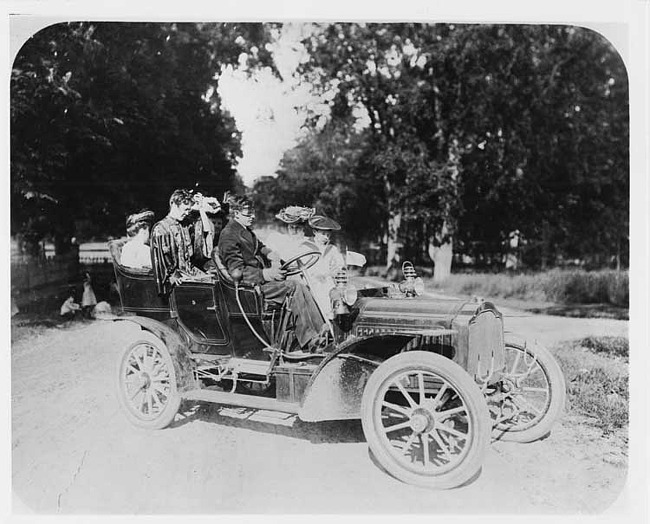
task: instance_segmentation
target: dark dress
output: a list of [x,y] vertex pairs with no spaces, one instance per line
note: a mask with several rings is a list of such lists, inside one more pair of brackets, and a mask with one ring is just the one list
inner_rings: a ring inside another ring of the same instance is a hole
[[170,281],[171,276],[180,277],[198,276],[203,273],[191,263],[194,251],[188,228],[175,219],[168,215],[153,226],[150,241],[153,268],[159,295],[168,295],[173,287]]
[[295,280],[275,281],[266,282],[263,275],[267,255],[271,250],[260,241],[252,230],[241,225],[235,220],[230,220],[221,233],[219,238],[218,249],[219,256],[230,273],[235,269],[240,269],[243,273],[242,281],[249,285],[259,285],[266,301],[278,304],[282,303],[288,294],[292,294],[289,308],[295,318],[296,328],[296,337],[301,347],[305,347],[314,338],[319,334],[324,324],[324,320],[311,294],[303,284]]

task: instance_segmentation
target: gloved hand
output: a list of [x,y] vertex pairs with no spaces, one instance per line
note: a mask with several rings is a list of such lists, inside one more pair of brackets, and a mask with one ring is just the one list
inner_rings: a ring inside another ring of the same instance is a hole
[[174,272],[169,278],[169,282],[173,285],[175,286],[181,284],[184,280],[182,275],[178,272]]
[[280,262],[280,256],[277,252],[273,251],[271,251],[266,255],[270,262]]
[[283,272],[277,267],[273,267],[269,268],[266,268],[262,270],[263,277],[266,282],[270,282],[274,280],[279,281],[284,280],[285,276]]

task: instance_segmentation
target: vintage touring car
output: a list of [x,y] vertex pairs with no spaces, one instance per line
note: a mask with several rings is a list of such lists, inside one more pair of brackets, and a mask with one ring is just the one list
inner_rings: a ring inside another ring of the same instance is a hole
[[[112,241],[110,247],[123,313],[117,320],[133,322],[141,326],[140,336],[124,349],[118,365],[118,397],[130,422],[144,428],[159,429],[171,424],[183,400],[209,402],[296,414],[304,422],[360,418],[372,454],[386,471],[404,482],[435,488],[452,488],[467,482],[478,473],[491,438],[527,442],[546,436],[562,411],[566,396],[563,374],[551,354],[541,346],[504,332],[502,315],[491,302],[422,297],[423,285],[410,264],[403,266],[404,281],[398,285],[356,290],[342,272],[331,295],[335,313],[328,344],[316,353],[296,350],[287,302],[274,309],[265,304],[259,288],[243,285],[238,274],[230,275],[218,259],[216,271],[206,280],[181,282],[167,298],[158,296],[151,271],[130,269],[120,264],[122,241]],[[306,278],[304,271],[319,259],[318,252],[308,252],[284,263],[287,273]]]

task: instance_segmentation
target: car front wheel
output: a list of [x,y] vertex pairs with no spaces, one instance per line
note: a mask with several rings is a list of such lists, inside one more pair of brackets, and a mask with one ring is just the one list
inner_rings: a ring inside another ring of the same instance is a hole
[[445,489],[459,486],[471,479],[481,467],[490,439],[491,424],[485,399],[475,382],[459,365],[440,355],[421,351],[411,351],[391,358],[381,364],[371,376],[365,389],[362,401],[362,424],[370,449],[380,465],[396,478],[407,483],[432,488]]
[[139,427],[150,429],[161,429],[169,425],[173,420],[180,407],[181,398],[177,390],[176,376],[171,355],[165,345],[161,340],[147,332],[141,332],[137,341],[131,344],[125,349],[119,362],[117,382],[118,397],[126,415],[130,422]]
[[526,443],[540,439],[549,433],[553,425],[560,418],[566,399],[566,388],[563,374],[556,360],[546,348],[536,344],[528,344],[523,341],[506,341],[505,350],[506,369],[503,378],[496,391],[488,395],[487,399],[494,426],[494,437],[499,440]]

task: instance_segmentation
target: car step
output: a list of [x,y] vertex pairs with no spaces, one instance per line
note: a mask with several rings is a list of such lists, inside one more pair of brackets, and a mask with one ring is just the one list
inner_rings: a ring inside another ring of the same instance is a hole
[[299,403],[284,402],[271,398],[261,397],[243,394],[233,393],[208,389],[191,390],[182,394],[183,398],[188,400],[201,401],[234,406],[241,406],[255,409],[275,411],[292,414],[297,414],[300,407]]

